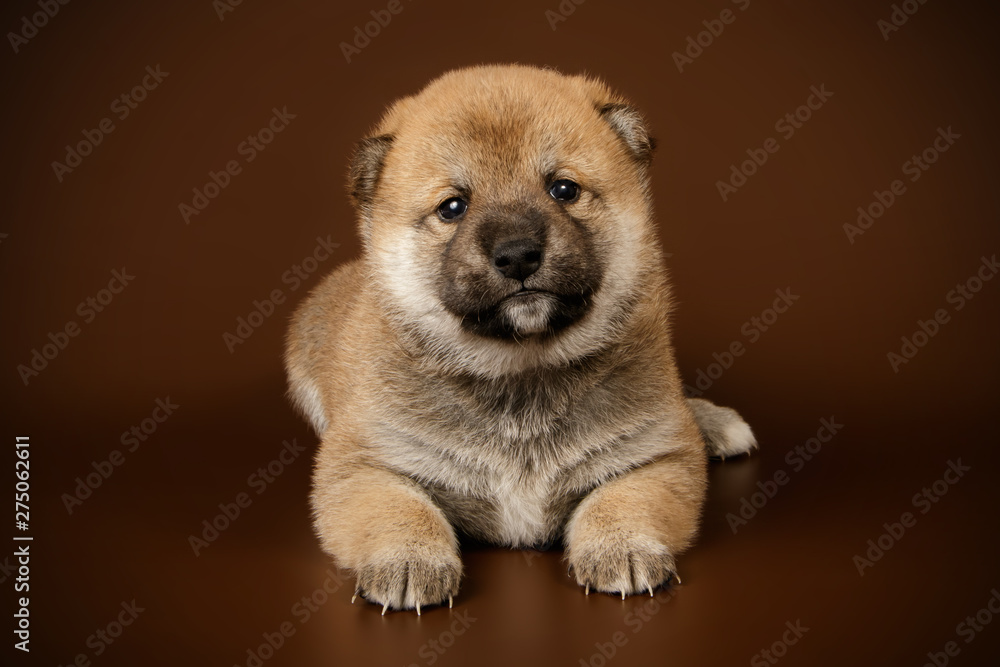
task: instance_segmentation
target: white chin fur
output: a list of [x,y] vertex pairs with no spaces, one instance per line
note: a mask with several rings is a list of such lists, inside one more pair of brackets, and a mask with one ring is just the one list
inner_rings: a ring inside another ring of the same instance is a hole
[[555,306],[555,296],[547,294],[537,294],[530,296],[509,298],[501,304],[501,312],[503,316],[513,329],[520,335],[530,335],[540,333],[547,329],[550,317]]

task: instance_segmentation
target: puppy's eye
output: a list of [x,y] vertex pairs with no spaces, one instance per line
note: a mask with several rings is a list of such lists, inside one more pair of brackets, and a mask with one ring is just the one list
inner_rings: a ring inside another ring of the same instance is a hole
[[467,201],[459,197],[452,197],[441,203],[438,208],[438,214],[441,219],[447,222],[451,222],[456,220],[464,214],[468,207]]
[[549,189],[549,194],[558,201],[567,202],[571,202],[577,199],[581,187],[576,183],[567,179],[561,179],[554,182]]

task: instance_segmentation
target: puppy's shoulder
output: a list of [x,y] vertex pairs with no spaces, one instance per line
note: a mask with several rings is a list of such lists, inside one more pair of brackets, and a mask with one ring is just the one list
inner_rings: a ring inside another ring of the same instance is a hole
[[364,278],[365,272],[362,260],[356,259],[341,265],[320,281],[305,300],[298,306],[293,317],[293,328],[311,328],[321,326],[327,327],[345,322],[350,311],[355,308],[363,290],[365,282]]
[[343,264],[323,279],[297,308],[293,316],[286,341],[286,362],[291,367],[299,366],[301,370],[309,374],[339,355],[337,349],[343,350],[351,339],[357,337],[354,331],[359,324],[371,319],[364,316],[369,300],[367,296],[367,268],[362,258]]

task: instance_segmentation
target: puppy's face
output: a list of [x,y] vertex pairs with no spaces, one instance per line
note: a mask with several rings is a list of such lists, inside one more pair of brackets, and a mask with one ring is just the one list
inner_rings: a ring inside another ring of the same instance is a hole
[[524,67],[492,67],[455,71],[433,82],[418,96],[398,101],[386,116],[378,136],[363,143],[352,167],[352,189],[362,213],[362,229],[379,285],[400,321],[432,346],[457,357],[480,371],[501,372],[577,357],[598,347],[633,298],[637,275],[656,253],[649,220],[646,169],[652,144],[640,117],[595,81]]
[[[455,226],[436,238],[433,250],[438,262],[437,293],[444,307],[458,318],[466,331],[482,336],[511,339],[553,336],[585,316],[605,274],[604,255],[595,244],[595,235],[584,221],[593,217],[594,194],[582,186],[579,175],[549,163],[534,150],[535,156],[507,155],[492,164],[484,160],[461,169],[461,185],[442,188],[447,196],[426,218],[433,225]],[[496,166],[510,164],[509,173],[504,181]],[[513,153],[526,144],[511,144],[507,153]],[[478,146],[480,155],[489,151],[488,147]]]

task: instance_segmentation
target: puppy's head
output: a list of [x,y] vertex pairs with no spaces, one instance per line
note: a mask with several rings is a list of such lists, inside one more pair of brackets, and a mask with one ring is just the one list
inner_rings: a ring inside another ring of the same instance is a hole
[[349,188],[359,211],[361,231],[377,288],[393,321],[443,359],[471,371],[493,375],[572,360],[600,348],[616,331],[642,288],[641,276],[660,261],[650,218],[647,170],[654,145],[642,117],[598,81],[529,67],[507,66],[455,70],[432,82],[420,93],[392,105],[374,135],[359,144],[350,169]]

